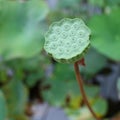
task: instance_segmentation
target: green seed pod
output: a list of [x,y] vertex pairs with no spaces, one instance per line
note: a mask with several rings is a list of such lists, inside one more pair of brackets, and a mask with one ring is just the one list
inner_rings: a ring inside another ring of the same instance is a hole
[[61,21],[53,23],[49,28],[45,36],[45,43],[44,48],[48,54],[52,56],[56,61],[64,63],[73,63],[81,59],[84,55],[84,54],[88,48],[90,44],[89,35],[90,37],[91,32],[90,30],[81,19],[77,18],[73,19],[65,18],[61,20]]

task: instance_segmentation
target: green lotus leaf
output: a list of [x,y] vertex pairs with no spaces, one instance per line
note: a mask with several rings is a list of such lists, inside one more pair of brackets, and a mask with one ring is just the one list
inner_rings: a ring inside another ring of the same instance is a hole
[[107,101],[105,99],[98,97],[100,98],[97,98],[93,104],[93,106],[92,106],[94,110],[98,116],[102,116],[106,114],[107,110],[108,105],[107,107]]
[[78,6],[81,0],[60,0],[58,1],[58,5],[60,8],[71,7],[72,8],[77,6],[77,4]]
[[20,80],[13,80],[8,84],[5,85],[5,87],[4,85],[2,89],[5,96],[8,108],[9,116],[10,118],[14,118],[14,116],[15,116],[19,115],[18,116],[22,114],[24,114],[25,107],[28,99],[28,92],[26,88]]
[[56,61],[66,63],[73,63],[81,59],[88,48],[90,43],[89,38],[90,33],[91,33],[90,29],[86,26],[82,20],[78,18],[72,19],[65,18],[58,22],[54,22],[50,27],[45,36],[45,43],[44,48],[47,52],[49,54],[53,57]]
[[5,120],[7,116],[7,112],[6,103],[4,96],[1,90],[0,91],[0,120]]
[[106,3],[109,5],[114,6],[112,5],[117,5],[118,4],[119,5],[120,4],[120,0],[106,0]]
[[91,47],[88,52],[85,56],[84,59],[85,57],[85,63],[86,67],[82,66],[81,67],[81,72],[83,75],[85,79],[92,79],[90,78],[94,77],[94,75],[104,68],[107,64],[107,58],[106,57],[102,55],[94,49]]
[[33,0],[21,2],[19,1],[11,1],[1,0],[0,3],[0,56],[2,56],[2,58],[6,60],[15,58],[19,58],[21,57],[26,58],[31,57],[39,53],[42,49],[44,41],[44,35],[43,37],[44,30],[40,28],[43,28],[40,23],[40,21],[44,19],[48,12],[48,8],[46,3],[44,2],[46,1]]
[[120,45],[120,20],[119,22],[120,14],[120,9],[115,9],[110,13],[92,17],[89,23],[89,26],[92,30],[92,36],[93,34],[91,42],[92,46],[96,49],[101,53],[105,55],[111,59],[118,61],[120,61],[120,51],[119,53]]
[[[87,107],[86,106],[82,106],[82,107],[79,108],[81,109],[74,110],[70,109],[66,109],[66,113],[68,114],[69,118],[71,118],[73,120],[95,120],[95,117],[94,119],[91,113]],[[94,102],[92,106],[92,107],[97,115],[101,117],[105,115],[107,111],[107,102],[103,99],[99,97],[95,99],[94,98]]]
[[100,1],[93,0],[89,0],[89,3],[93,5],[96,5],[102,7],[104,6],[104,0],[98,0]]

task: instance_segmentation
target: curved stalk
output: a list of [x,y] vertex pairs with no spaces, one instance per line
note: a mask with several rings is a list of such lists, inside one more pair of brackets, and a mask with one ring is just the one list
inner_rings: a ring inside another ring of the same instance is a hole
[[91,113],[96,120],[101,120],[95,113],[92,109],[89,103],[87,98],[83,87],[83,83],[79,70],[78,62],[76,62],[75,61],[74,66],[76,77],[77,80],[80,88],[81,93],[83,97],[83,99],[85,103],[89,109]]

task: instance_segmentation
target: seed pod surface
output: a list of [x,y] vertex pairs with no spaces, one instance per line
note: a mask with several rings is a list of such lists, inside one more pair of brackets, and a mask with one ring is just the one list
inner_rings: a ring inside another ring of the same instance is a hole
[[90,44],[89,35],[90,37],[91,32],[90,30],[81,19],[77,18],[73,19],[65,18],[58,22],[55,22],[50,26],[48,31],[47,32],[45,36],[45,41],[44,48],[48,54],[52,56],[56,61],[64,63],[73,63],[81,59],[84,55],[88,48]]

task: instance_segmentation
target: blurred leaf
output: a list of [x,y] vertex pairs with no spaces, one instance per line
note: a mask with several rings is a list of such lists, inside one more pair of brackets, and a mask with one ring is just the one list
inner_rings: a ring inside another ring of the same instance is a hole
[[[92,104],[97,96],[99,95],[99,87],[95,86],[84,85],[85,92],[89,101],[89,103],[91,103]],[[75,92],[73,88],[72,91],[73,89],[73,95],[69,96],[71,97],[70,100],[70,107],[75,109],[79,108],[81,103],[83,100],[80,90],[76,91],[80,94],[74,95]]]
[[38,55],[30,59],[23,60],[22,63],[22,68],[28,71],[32,71],[30,72],[37,71],[42,70],[42,72],[44,68],[45,69],[47,65],[51,64],[50,61],[50,59],[44,55],[42,54],[40,55]]
[[79,108],[82,101],[82,97],[80,96],[72,96],[72,98],[70,100],[69,106],[74,109],[78,109]]
[[96,113],[98,116],[102,116],[106,114],[107,110],[107,102],[103,99],[99,97],[99,98],[96,99],[93,105],[93,109]]
[[44,37],[43,35],[44,31],[43,29],[44,27],[40,25],[40,21],[44,19],[48,12],[48,8],[46,3],[42,0],[41,1],[37,0],[32,0],[23,2],[17,1],[11,1],[1,0],[0,3],[0,27],[1,25],[0,32],[0,55],[6,60],[18,57],[21,57],[26,58],[31,57],[39,53],[41,50],[43,46],[44,41]]
[[0,83],[6,83],[8,78],[7,75],[7,71],[4,67],[4,69],[0,69]]
[[94,119],[93,118],[88,108],[84,106],[85,107],[78,108],[80,109],[73,110],[69,108],[65,109],[65,111],[69,117],[70,120],[96,120]]
[[120,54],[119,50],[120,46],[120,20],[119,22],[120,14],[120,9],[118,8],[115,9],[111,12],[110,13],[105,15],[105,14],[97,16],[92,17],[89,23],[89,26],[92,30],[92,37],[91,42],[93,47],[95,48],[101,53],[114,60],[119,61],[120,61]]
[[31,75],[30,72],[26,79],[26,84],[30,87],[34,87],[37,82],[42,80],[43,77],[44,79],[45,74],[43,72],[45,71],[40,70],[35,72],[34,73],[33,71]]
[[22,61],[22,70],[27,72],[28,75],[26,77],[25,82],[29,87],[33,87],[37,82],[43,80],[43,78],[47,77],[46,69],[47,69],[50,64],[51,64],[49,59],[45,56],[41,54],[40,56],[35,56],[34,58]]
[[65,82],[62,82],[58,80],[50,80],[49,83],[50,81],[51,88],[48,90],[42,92],[44,93],[42,93],[45,100],[51,104],[53,105],[60,106],[64,104],[65,102],[66,96],[66,92],[67,94],[68,90],[65,84]]
[[[65,104],[65,99],[66,101],[67,96],[69,96],[71,100],[70,106],[73,107],[71,106],[75,107],[76,105],[80,105],[80,103],[82,99],[82,98],[79,88],[78,84],[75,78],[75,73],[73,68],[74,67],[68,64],[64,64],[56,63],[54,70],[53,76],[48,80],[44,83],[44,84],[48,85],[46,84],[50,85],[50,89],[43,91],[43,95],[44,99],[48,101],[50,103],[56,105],[60,105],[58,106]],[[85,85],[85,90],[89,100],[92,102],[93,99],[98,95],[99,91],[99,87],[95,86],[91,86]],[[75,100],[79,101],[77,103],[73,104],[73,101],[77,101]]]
[[42,92],[44,99],[51,104],[58,106],[65,105],[66,100],[67,96],[68,96],[73,99],[76,97],[80,96],[81,99],[81,96],[78,85],[77,84],[76,80],[74,81],[70,80],[72,81],[67,81],[53,80],[49,80],[48,82],[51,87],[49,87],[51,88]]
[[12,120],[29,120],[27,116],[25,114],[22,114],[18,115],[14,115],[14,119],[9,119]]
[[60,8],[70,7],[74,7],[79,4],[81,0],[59,0],[58,4]]
[[[48,82],[51,87],[49,88],[51,89],[46,90],[45,89],[42,93],[45,100],[51,104],[59,106],[64,105],[65,105],[66,99],[68,96],[70,99],[70,103],[68,104],[72,107],[70,108],[74,108],[74,109],[79,107],[83,99],[76,80],[72,81],[74,80],[68,81],[52,80],[51,80]],[[93,102],[96,96],[97,97],[99,93],[99,87],[95,86],[90,86],[86,85],[84,86],[85,90],[85,91],[90,102],[90,103],[94,103]]]
[[19,115],[24,113],[25,107],[28,97],[27,91],[25,87],[22,83],[21,81],[17,80],[12,80],[10,83],[3,87],[3,89],[2,89],[5,95],[8,107],[9,114],[10,118],[14,118],[14,116]]
[[[6,67],[9,68],[10,68],[10,71],[11,69],[13,76],[12,74],[13,78],[17,77],[15,78],[25,81],[25,83],[26,83],[28,87],[33,87],[36,83],[37,82],[43,80],[43,78],[47,77],[47,70],[46,70],[51,63],[50,64],[50,59],[45,56],[46,55],[40,54],[42,55],[38,55],[28,59],[18,59],[10,60],[6,62],[5,63]],[[1,79],[2,76],[0,76]],[[0,74],[1,75],[1,71]]]
[[76,97],[80,94],[79,89],[77,83],[75,79],[75,76],[73,66],[68,64],[64,64],[56,63],[54,70],[54,72],[50,79],[45,82],[44,84],[46,84],[50,85],[50,89],[45,91],[43,91],[43,95],[45,99],[46,100],[50,102],[51,104],[58,105],[60,106],[64,104],[67,96],[73,97],[72,96]]
[[94,100],[96,96],[97,97],[99,94],[99,87],[94,85],[85,85],[84,87],[87,97],[89,100],[90,101]]
[[106,3],[109,5],[117,5],[118,4],[119,5],[120,4],[120,0],[106,0]]
[[3,94],[1,90],[0,91],[0,120],[6,120],[7,114],[6,102]]
[[51,11],[48,15],[49,21],[48,19],[49,24],[53,24],[52,23],[60,20],[65,17],[68,18],[66,17],[71,17],[60,10],[57,11]]
[[[69,108],[65,109],[65,110],[68,115],[70,119],[71,120],[95,120],[92,115],[88,108],[86,106],[82,106],[84,107],[80,107],[79,109],[74,110]],[[104,116],[106,114],[107,110],[107,104],[105,100],[101,98],[97,98],[96,100],[95,98],[95,101],[92,106],[92,107],[96,113],[96,114],[100,116]]]
[[100,6],[100,7],[104,6],[104,0],[89,0],[89,2],[90,4]]
[[74,69],[72,65],[66,64],[57,63],[55,67],[54,74],[52,78],[50,79],[58,79],[62,81],[70,80],[75,79]]
[[99,54],[96,50],[92,49],[91,48],[85,56],[85,62],[86,66],[84,67],[81,66],[81,71],[86,79],[90,79],[92,77],[98,72],[102,69],[107,65],[107,60],[103,55]]

